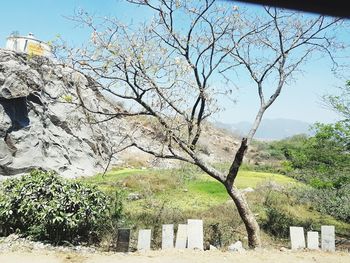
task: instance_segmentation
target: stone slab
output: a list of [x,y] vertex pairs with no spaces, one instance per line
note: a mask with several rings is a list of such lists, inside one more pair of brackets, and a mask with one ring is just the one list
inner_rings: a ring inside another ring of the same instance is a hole
[[174,248],[174,225],[172,224],[165,224],[163,225],[162,226],[162,249],[170,249]]
[[138,237],[137,250],[140,251],[146,251],[150,250],[151,240],[151,229],[142,229],[140,230],[139,231]]
[[228,247],[228,251],[233,252],[243,252],[246,250],[243,247],[243,245],[241,241],[238,241],[234,243],[229,246]]
[[119,252],[127,252],[129,251],[130,233],[130,229],[118,229],[117,238],[117,244],[116,251]]
[[303,227],[297,227],[291,226],[290,229],[290,233],[291,249],[294,250],[305,248],[305,238],[304,231]]
[[203,232],[203,222],[202,220],[194,219],[188,219],[187,229],[188,233],[188,248],[193,249],[197,249],[202,250],[204,249],[203,244],[203,237],[204,239]]
[[334,252],[335,250],[335,227],[333,226],[321,226],[321,248],[323,249],[321,250]]
[[188,235],[187,230],[187,224],[179,224],[178,227],[177,233],[176,237],[175,248],[180,249],[185,249],[187,246],[187,239]]
[[307,248],[310,249],[315,250],[319,249],[319,233],[315,231],[308,231],[307,234]]

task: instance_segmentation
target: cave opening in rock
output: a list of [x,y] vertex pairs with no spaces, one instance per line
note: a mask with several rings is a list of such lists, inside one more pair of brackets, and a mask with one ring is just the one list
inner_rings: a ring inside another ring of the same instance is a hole
[[27,101],[27,97],[19,97],[21,98],[16,98],[10,99],[0,98],[0,103],[2,106],[5,112],[9,117],[11,121],[11,126],[7,132],[8,133],[19,130],[25,127],[29,126],[30,122],[28,115]]

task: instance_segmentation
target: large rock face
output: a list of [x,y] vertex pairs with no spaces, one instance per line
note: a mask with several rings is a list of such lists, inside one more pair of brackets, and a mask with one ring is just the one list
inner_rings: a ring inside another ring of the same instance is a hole
[[10,51],[0,49],[0,175],[5,176],[21,174],[29,171],[34,168],[38,168],[57,171],[64,176],[72,176],[91,175],[101,170],[109,156],[113,140],[109,139],[108,130],[104,124],[94,125],[98,117],[92,115],[80,105],[81,100],[91,110],[101,111],[116,110],[93,86],[98,84],[88,77],[64,65],[58,65],[45,58],[28,56]]
[[[157,142],[159,133],[152,123],[143,118],[128,119],[116,118],[114,114],[122,109],[109,101],[98,91],[99,84],[89,77],[67,66],[55,63],[45,57],[34,57],[6,50],[0,49],[0,179],[5,176],[20,175],[36,168],[47,170],[54,170],[63,176],[70,177],[92,175],[103,170],[108,164],[125,163],[131,165],[135,164],[144,166],[171,167],[179,163],[166,160],[157,159],[134,148],[130,148],[117,155],[112,152],[118,150],[126,135],[131,134],[146,148],[150,147],[158,150],[164,147]],[[239,146],[239,140],[231,135],[210,125],[206,125],[199,143],[199,153],[204,160],[213,163],[232,161],[234,150]],[[102,122],[106,119],[112,119],[111,121]]]

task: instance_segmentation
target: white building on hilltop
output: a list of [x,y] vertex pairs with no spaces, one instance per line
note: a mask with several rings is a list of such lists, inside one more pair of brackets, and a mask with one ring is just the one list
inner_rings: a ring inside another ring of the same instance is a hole
[[13,51],[26,53],[31,55],[35,55],[48,57],[52,57],[52,51],[50,45],[40,40],[36,39],[32,33],[29,33],[28,36],[23,36],[11,35],[11,36],[7,38],[6,46],[5,48]]

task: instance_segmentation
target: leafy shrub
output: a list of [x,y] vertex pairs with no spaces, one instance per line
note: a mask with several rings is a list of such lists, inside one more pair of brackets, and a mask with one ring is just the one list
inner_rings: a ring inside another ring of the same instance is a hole
[[249,171],[261,172],[272,173],[276,173],[285,175],[290,173],[293,169],[292,170],[288,164],[288,161],[283,161],[281,162],[275,162],[259,164],[253,164],[243,163],[240,169],[242,170]]
[[288,237],[289,233],[289,227],[295,225],[294,221],[295,221],[293,217],[285,211],[284,211],[277,207],[268,207],[266,211],[266,221],[263,222],[262,227],[265,230],[275,236],[284,238]]
[[266,213],[266,217],[262,221],[261,225],[263,229],[271,234],[276,237],[283,238],[288,238],[289,234],[289,226],[302,226],[308,230],[312,228],[312,222],[308,220],[301,220],[287,208],[291,206],[295,205],[293,198],[288,191],[284,193],[276,191],[270,191],[264,203]]
[[329,184],[323,183],[317,184],[318,188],[307,188],[301,189],[296,192],[300,202],[307,204],[311,206],[316,210],[324,214],[328,214],[334,217],[342,220],[350,224],[350,184],[345,184],[341,186],[337,189],[329,186]]
[[[16,231],[26,236],[30,236],[38,240],[47,240],[56,243],[68,242],[97,241],[99,232],[103,224],[111,218],[110,206],[111,200],[101,192],[82,183],[66,180],[51,172],[34,171],[29,174],[17,179],[12,179],[6,180],[3,184],[0,199],[0,234],[6,235]],[[112,207],[113,213],[121,213],[120,209]]]
[[333,182],[329,181],[321,180],[323,179],[319,178],[315,177],[317,178],[311,178],[309,182],[309,185],[314,188],[319,189],[329,189],[333,188]]

